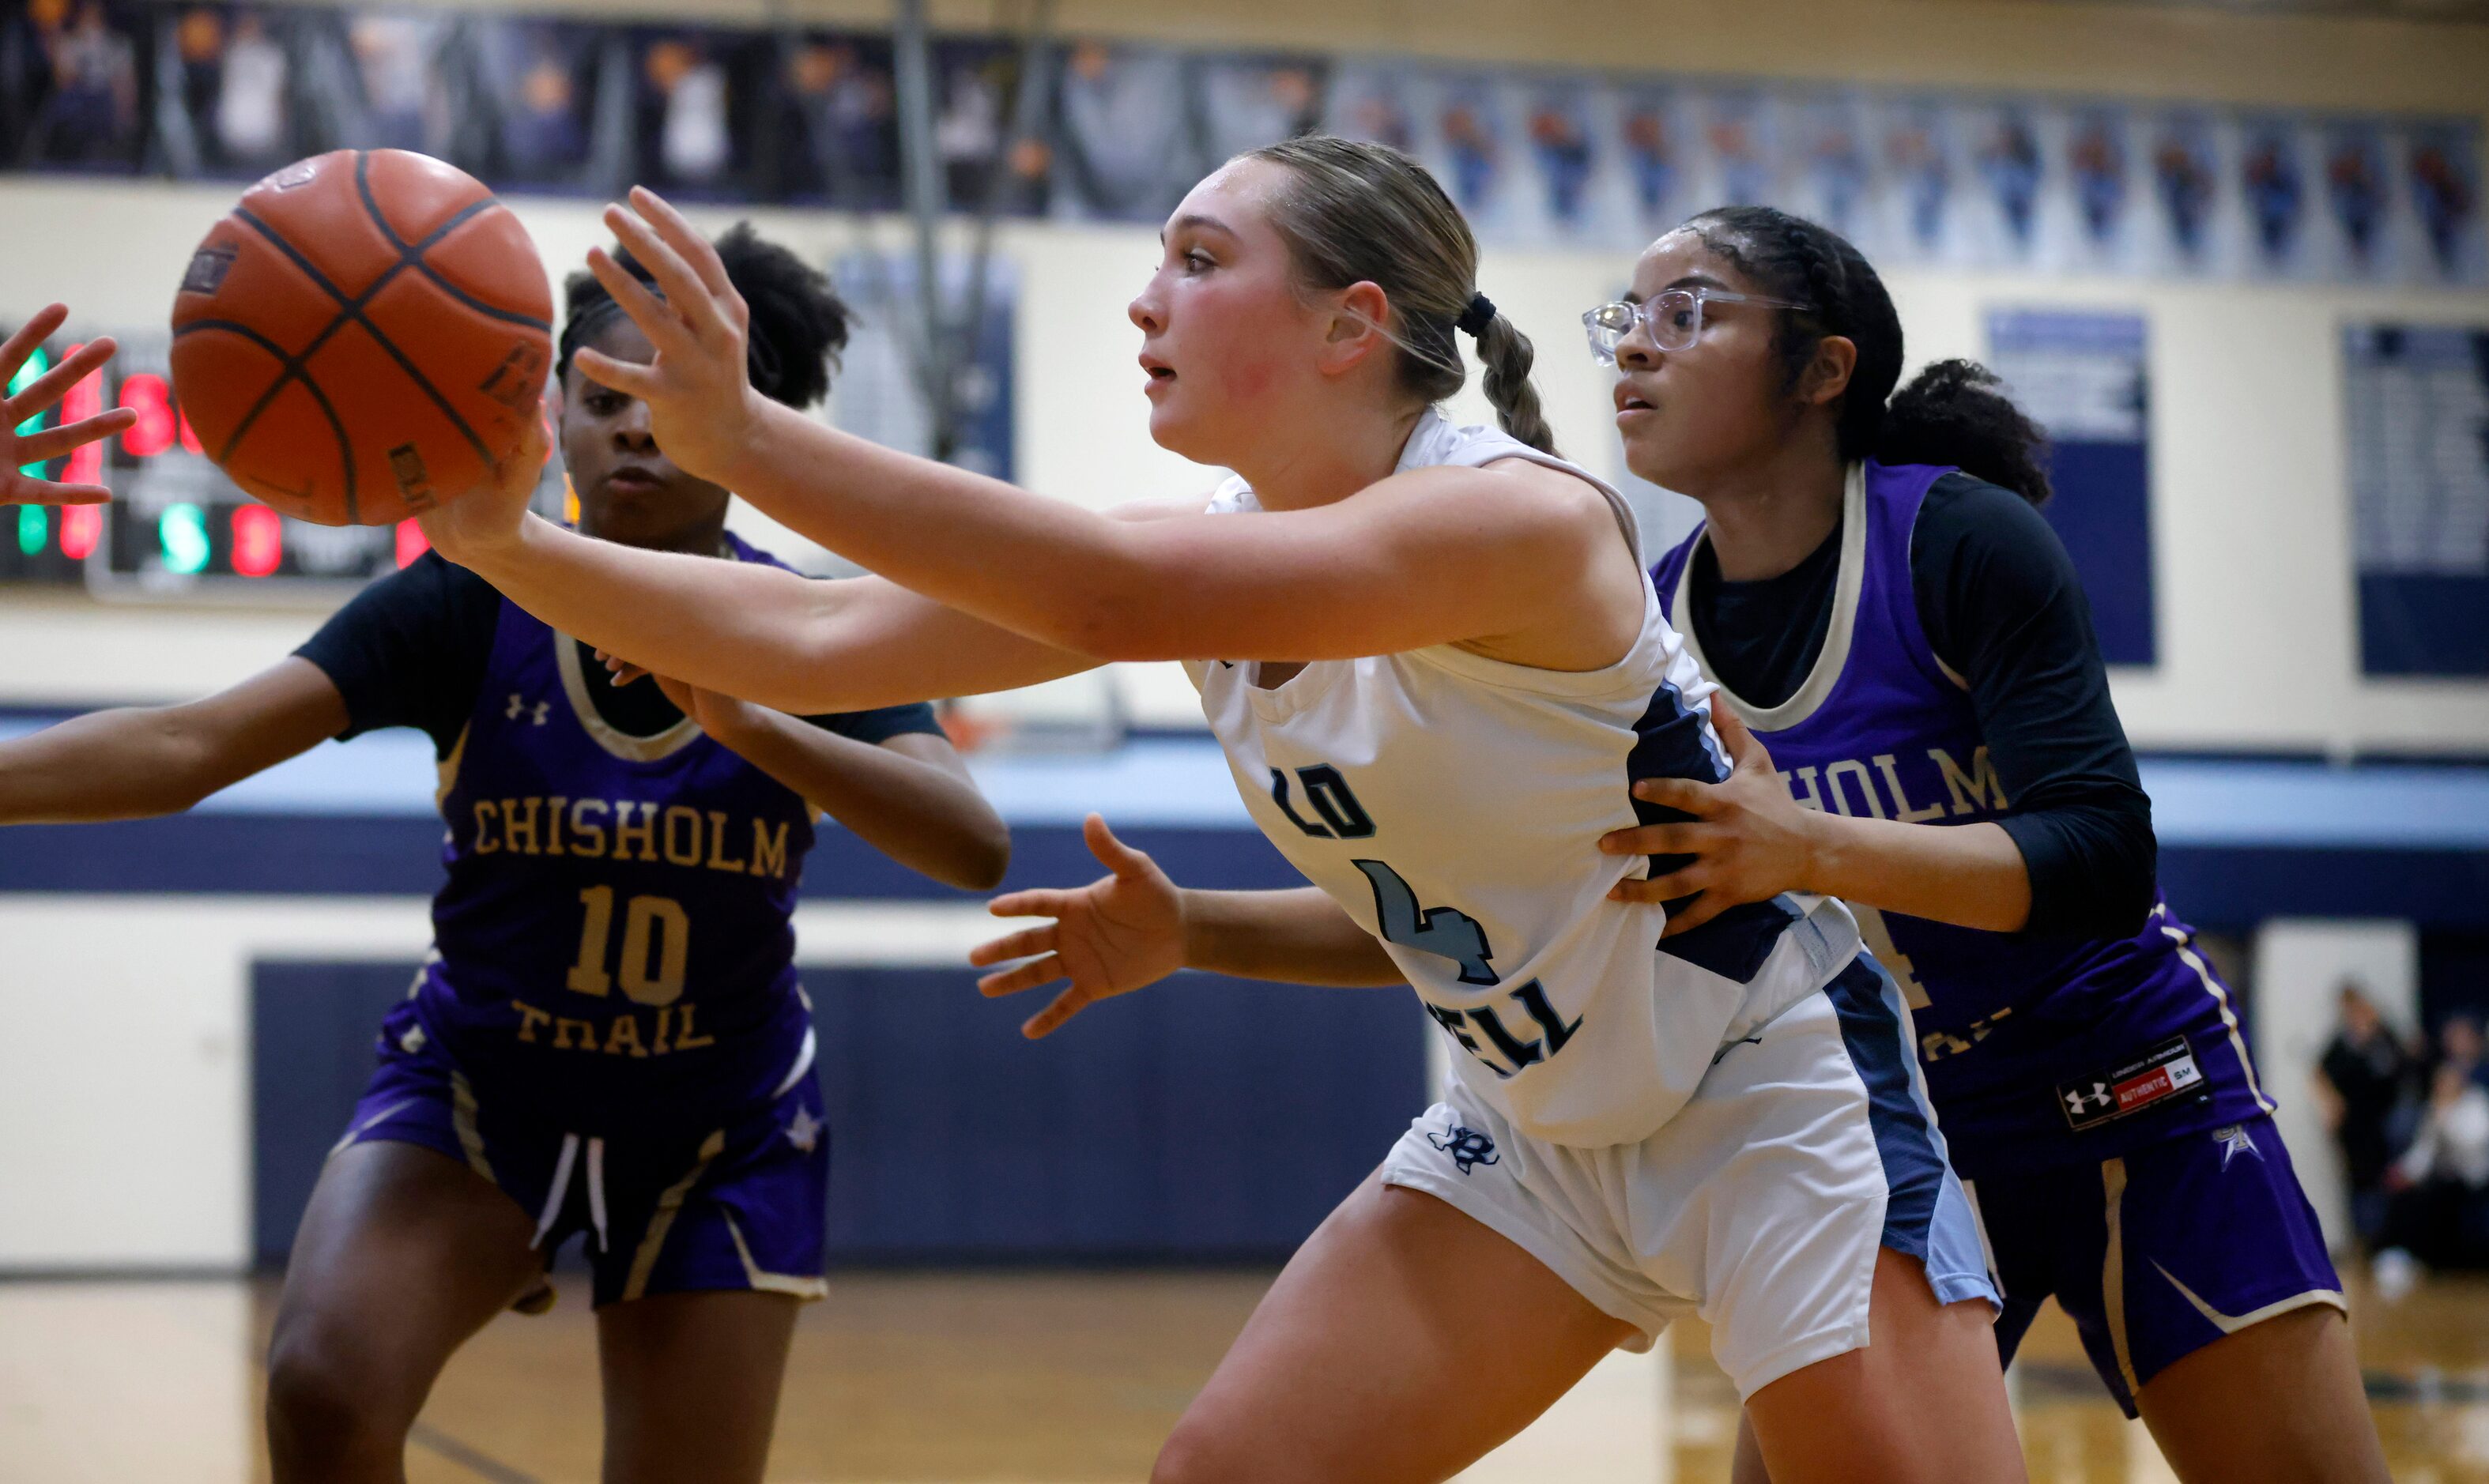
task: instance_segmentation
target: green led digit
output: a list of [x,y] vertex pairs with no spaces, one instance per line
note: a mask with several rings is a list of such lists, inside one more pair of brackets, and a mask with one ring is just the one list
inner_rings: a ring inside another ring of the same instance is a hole
[[[7,395],[14,397],[47,370],[49,362],[46,353],[39,346],[31,354],[28,359],[8,385]],[[41,431],[45,419],[45,413],[39,412],[18,425],[14,432],[21,436]],[[44,469],[43,461],[20,466],[20,472],[32,477],[42,478]],[[24,539],[24,528],[21,520],[20,535],[21,549]]]
[[198,504],[184,502],[168,505],[159,520],[158,532],[164,569],[183,576],[198,574],[207,566],[211,553],[204,513]]
[[20,553],[29,557],[41,555],[47,545],[49,532],[45,507],[38,505],[19,506],[17,525],[17,542]]

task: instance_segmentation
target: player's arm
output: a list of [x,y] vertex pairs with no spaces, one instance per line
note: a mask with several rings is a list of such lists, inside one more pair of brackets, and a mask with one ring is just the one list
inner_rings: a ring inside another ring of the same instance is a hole
[[1083,824],[1088,845],[1109,873],[1082,889],[1019,891],[995,899],[988,908],[997,917],[1045,917],[1052,921],[989,941],[971,951],[970,964],[984,968],[1026,959],[984,976],[978,984],[982,993],[995,998],[1069,979],[1072,985],[1022,1025],[1031,1040],[1049,1034],[1090,1003],[1148,986],[1186,967],[1246,977],[1356,988],[1405,982],[1377,943],[1318,889],[1256,892],[1191,892],[1177,887],[1150,857],[1117,841],[1101,817],[1092,813]]
[[669,698],[709,735],[900,864],[952,887],[983,891],[997,885],[1010,862],[1010,835],[1002,819],[977,787],[955,750],[938,731],[905,730],[870,740],[662,676],[657,678]]
[[[844,435],[758,396],[745,377],[744,310],[711,246],[652,193],[636,191],[639,217],[615,208],[607,220],[665,289],[661,300],[599,250],[590,267],[656,346],[656,359],[643,366],[586,352],[576,360],[582,372],[645,401],[657,439],[680,465],[729,486],[788,527],[927,598],[1053,649],[1116,661],[1200,657],[1322,660],[1484,640],[1516,660],[1588,669],[1609,662],[1630,635],[1576,636],[1585,587],[1640,598],[1615,568],[1616,528],[1604,499],[1581,480],[1536,466],[1409,471],[1327,506],[1239,521],[1201,516],[1125,521]],[[650,595],[570,566],[554,527],[469,499],[441,511],[435,541],[540,615],[584,633],[538,603],[623,610]]]
[[1024,638],[873,577],[819,582],[769,565],[644,550],[584,536],[524,513],[545,452],[541,430],[531,430],[524,447],[490,480],[421,518],[438,552],[487,580],[502,595],[555,628],[638,668],[797,715],[850,711],[1022,687],[1095,668],[1099,660]]
[[2138,931],[2154,899],[2155,842],[2132,755],[2116,715],[2077,574],[2045,519],[2012,493],[1951,475],[1931,491],[1912,538],[1913,595],[1931,643],[1965,679],[1977,724],[2013,807],[2002,820],[1938,826],[1798,809],[1761,744],[1730,721],[1719,728],[1737,761],[1731,779],[1718,785],[1652,779],[1636,784],[1636,797],[1682,813],[1685,821],[1616,831],[1599,847],[1612,853],[1693,854],[1695,863],[1670,873],[1617,885],[1619,899],[1673,901],[1700,889],[1703,898],[1671,914],[1670,933],[1699,925],[1728,906],[1792,890],[1838,896],[1863,904],[1985,930],[2123,936]]
[[215,696],[176,705],[108,710],[78,717],[0,746],[0,823],[58,823],[137,818],[182,812],[226,786],[308,750],[349,727],[348,708],[337,686],[319,668],[299,656],[290,658]]

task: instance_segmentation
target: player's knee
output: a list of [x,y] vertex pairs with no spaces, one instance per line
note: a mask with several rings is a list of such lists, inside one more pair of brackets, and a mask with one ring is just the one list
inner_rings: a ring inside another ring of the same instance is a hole
[[319,1477],[318,1466],[401,1447],[410,1417],[396,1399],[394,1380],[365,1346],[317,1322],[282,1327],[272,1344],[269,1365],[267,1414],[272,1456],[281,1470],[312,1469],[299,1477]]

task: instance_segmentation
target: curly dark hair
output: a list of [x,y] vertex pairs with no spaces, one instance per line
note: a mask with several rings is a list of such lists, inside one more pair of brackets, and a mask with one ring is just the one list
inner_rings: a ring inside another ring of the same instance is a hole
[[[827,394],[838,356],[848,341],[853,313],[823,273],[785,246],[761,239],[748,222],[740,222],[715,241],[730,280],[749,307],[747,357],[751,383],[765,396],[796,409],[807,408]],[[575,351],[621,310],[602,283],[584,270],[565,280],[565,321],[559,340],[556,379],[565,378]],[[655,289],[654,276],[624,248],[614,256],[632,276]]]
[[1931,364],[1896,395],[1903,356],[1903,333],[1892,300],[1875,271],[1848,240],[1817,223],[1766,206],[1718,208],[1693,216],[1683,226],[1770,296],[1812,305],[1808,310],[1783,310],[1778,345],[1791,388],[1823,337],[1845,336],[1857,346],[1856,362],[1838,409],[1838,443],[1843,459],[1874,458],[1881,463],[1949,465],[2044,505],[2050,496],[2046,435],[2009,397],[1995,375],[1972,360],[1950,359]]

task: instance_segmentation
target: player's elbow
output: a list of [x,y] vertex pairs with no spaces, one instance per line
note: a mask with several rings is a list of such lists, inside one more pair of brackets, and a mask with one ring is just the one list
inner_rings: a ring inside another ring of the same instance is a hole
[[998,886],[1008,871],[1012,851],[1009,830],[997,815],[988,824],[981,823],[965,833],[958,853],[958,870],[951,884],[964,890],[979,892],[988,891]]

